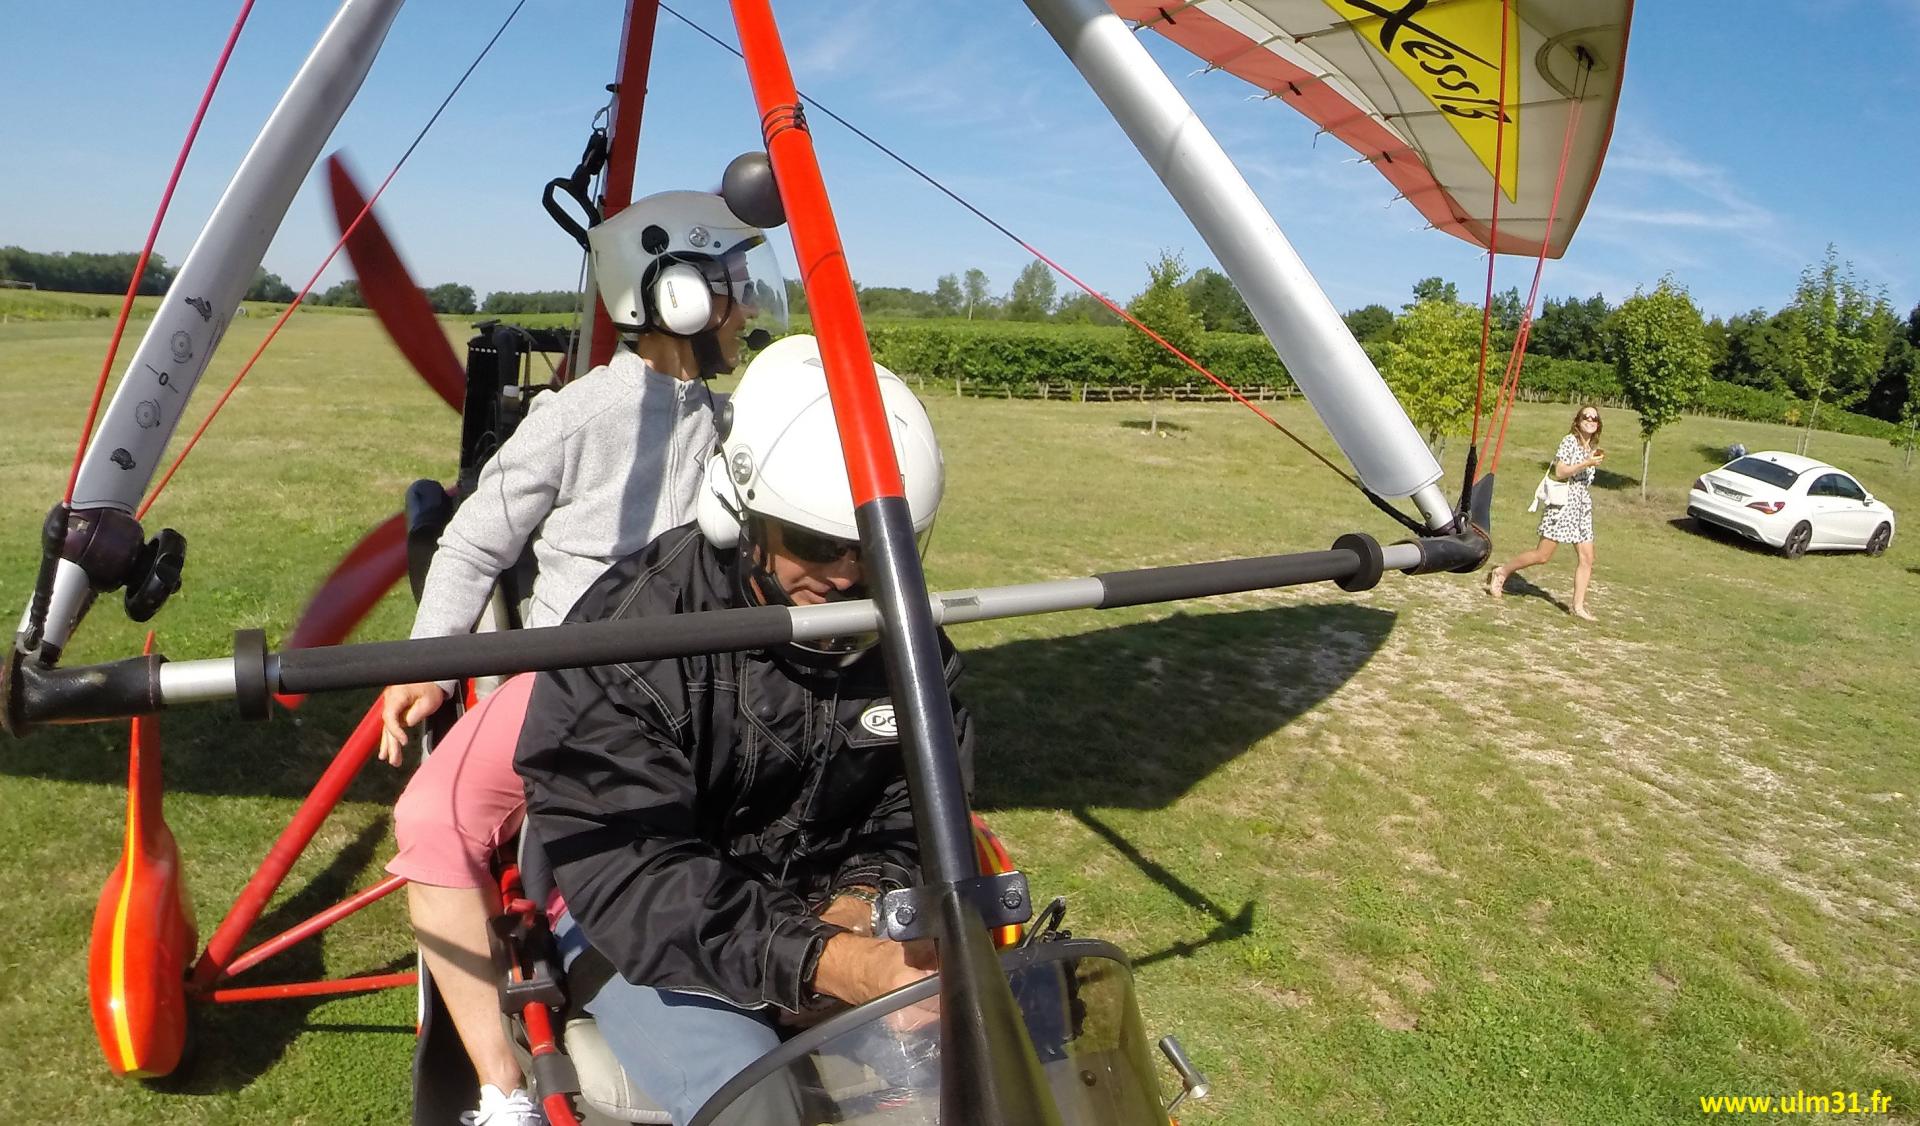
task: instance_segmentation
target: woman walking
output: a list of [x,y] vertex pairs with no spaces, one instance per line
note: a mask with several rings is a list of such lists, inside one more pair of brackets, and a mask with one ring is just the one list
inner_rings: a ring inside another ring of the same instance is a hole
[[1598,465],[1604,460],[1605,451],[1598,445],[1603,426],[1597,406],[1583,405],[1575,415],[1569,433],[1561,440],[1549,472],[1554,480],[1566,483],[1564,503],[1547,503],[1540,527],[1538,545],[1490,571],[1486,589],[1495,597],[1503,596],[1506,578],[1519,570],[1550,561],[1561,543],[1573,544],[1578,555],[1570,613],[1586,621],[1597,620],[1585,604],[1594,559],[1591,486]]

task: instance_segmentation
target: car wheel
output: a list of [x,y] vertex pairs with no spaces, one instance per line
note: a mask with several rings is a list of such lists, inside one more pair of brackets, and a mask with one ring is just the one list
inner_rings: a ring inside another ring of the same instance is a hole
[[1881,523],[1872,534],[1867,542],[1865,550],[1869,556],[1877,556],[1883,554],[1889,545],[1891,534],[1891,526],[1886,523]]
[[1802,521],[1795,525],[1787,536],[1782,546],[1782,552],[1788,559],[1797,559],[1803,556],[1809,547],[1811,539],[1811,527],[1808,522]]

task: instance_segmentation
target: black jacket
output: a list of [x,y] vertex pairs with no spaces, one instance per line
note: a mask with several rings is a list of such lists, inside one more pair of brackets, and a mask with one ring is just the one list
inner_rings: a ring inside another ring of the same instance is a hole
[[[863,884],[889,890],[917,882],[918,847],[891,715],[884,664],[877,646],[843,669],[822,672],[779,652],[723,654],[545,673],[533,693],[515,760],[528,790],[530,827],[552,864],[557,884],[590,943],[635,984],[703,993],[747,1008],[772,1004],[794,1012],[817,1001],[808,984],[825,939],[838,930],[814,915],[839,888]],[[733,573],[734,552],[712,549],[693,524],[671,530],[613,567],[576,602],[568,621],[645,617],[746,605]],[[955,715],[963,773],[971,787],[972,725],[956,700]],[[941,642],[950,687],[958,672],[958,657],[943,634]]]

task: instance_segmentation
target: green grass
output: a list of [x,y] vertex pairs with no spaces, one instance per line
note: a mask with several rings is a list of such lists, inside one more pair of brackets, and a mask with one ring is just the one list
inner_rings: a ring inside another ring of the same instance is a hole
[[[1908,1119],[1920,1105],[1920,879],[1916,878],[1920,538],[1906,533],[1885,557],[1815,556],[1793,563],[1676,525],[1687,483],[1728,443],[1791,449],[1787,428],[1688,418],[1660,435],[1643,504],[1631,415],[1608,412],[1612,466],[1597,495],[1596,627],[1564,615],[1571,559],[1525,573],[1532,585],[1493,603],[1470,576],[1392,577],[1358,597],[1321,587],[1105,613],[1084,612],[957,627],[981,730],[980,803],[1042,895],[1068,894],[1075,933],[1114,938],[1136,956],[1148,1029],[1179,1034],[1216,1089],[1185,1123],[1646,1123],[1695,1121],[1699,1095],[1883,1089]],[[97,724],[0,744],[0,865],[31,906],[9,914],[0,1020],[17,1074],[9,1112],[20,1121],[389,1122],[405,1116],[411,996],[216,1007],[203,1020],[204,1060],[174,1094],[109,1077],[85,1011],[85,947],[95,894],[118,853],[125,730]],[[1359,496],[1236,406],[1162,405],[1172,437],[1143,436],[1144,405],[1007,402],[928,393],[949,457],[950,487],[927,570],[941,589],[1047,579],[1152,564],[1324,547],[1349,529],[1396,534]],[[188,586],[157,620],[160,649],[174,657],[221,655],[239,626],[284,636],[312,587],[361,532],[393,511],[410,479],[451,473],[457,421],[395,358],[370,317],[295,318],[150,517],[189,536]],[[210,705],[165,716],[169,809],[206,933],[367,701],[352,693],[257,726]],[[79,321],[1,327],[0,605],[22,606],[35,569],[39,518],[59,494],[108,323]],[[399,777],[375,765],[301,863],[257,938],[378,877]],[[410,953],[399,904],[383,903],[247,980],[378,971]],[[1509,441],[1494,529],[1502,556],[1533,543],[1527,497],[1571,410],[1522,405]],[[1847,467],[1903,514],[1920,514],[1920,482],[1884,443],[1820,433],[1811,452]],[[72,661],[132,653],[142,636],[109,598],[87,620]],[[269,321],[238,321],[210,377],[223,384]],[[369,639],[404,635],[411,607],[395,595],[362,631]],[[1330,452],[1304,403],[1268,405]]]

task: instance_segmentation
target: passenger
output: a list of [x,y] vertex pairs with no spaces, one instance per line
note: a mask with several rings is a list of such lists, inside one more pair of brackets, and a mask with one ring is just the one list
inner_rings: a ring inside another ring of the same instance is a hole
[[[544,850],[567,906],[555,929],[569,960],[590,944],[616,971],[584,1004],[632,1081],[683,1125],[726,1081],[778,1043],[777,1023],[834,1005],[865,1003],[933,971],[932,947],[874,937],[874,904],[885,892],[917,883],[918,846],[883,658],[868,636],[541,674],[528,710],[516,762],[528,788],[529,832]],[[732,400],[730,433],[708,467],[698,523],[674,529],[613,568],[586,592],[568,620],[594,621],[768,605],[808,608],[865,595],[853,505],[819,360],[798,337],[757,357]],[[916,536],[923,550],[943,488],[942,459],[924,410],[903,383],[883,371],[880,382]],[[971,785],[972,729],[965,709],[953,703],[962,771]],[[941,635],[948,684],[958,675],[958,656]]]
[[[716,443],[716,397],[705,380],[736,365],[750,327],[784,328],[784,287],[762,231],[740,221],[717,195],[681,191],[643,198],[590,232],[595,277],[604,306],[623,339],[611,362],[536,400],[532,411],[486,464],[439,541],[412,630],[413,638],[461,634],[475,627],[499,575],[514,565],[530,542],[538,566],[524,623],[531,628],[558,624],[577,598],[609,565],[690,518],[703,464]],[[524,813],[524,794],[511,762],[533,677],[513,678],[463,717],[411,779],[394,812],[399,851],[387,871],[409,879],[409,910],[426,965],[482,1083],[472,1126],[525,1126],[541,1122],[501,1022],[486,925],[492,902],[489,857],[516,832]],[[449,682],[394,685],[383,693],[381,758],[399,767],[408,728],[437,711],[454,686]]]

